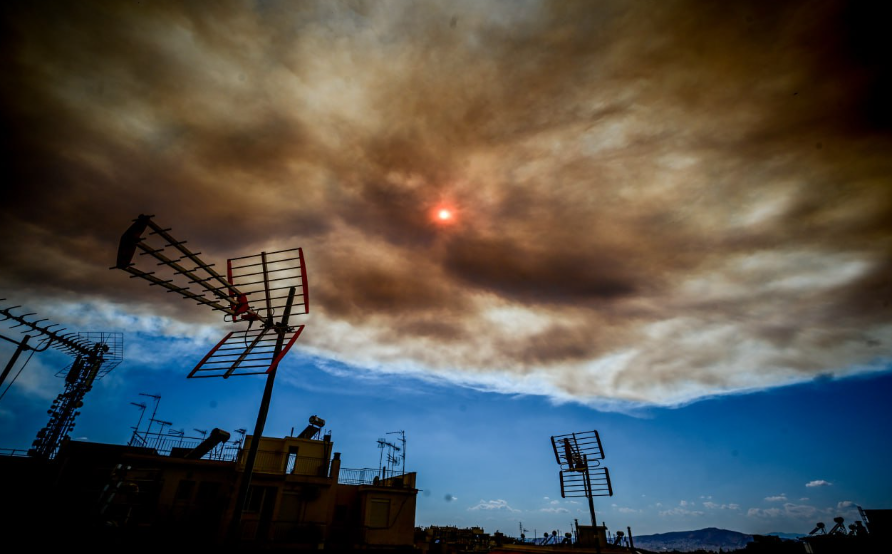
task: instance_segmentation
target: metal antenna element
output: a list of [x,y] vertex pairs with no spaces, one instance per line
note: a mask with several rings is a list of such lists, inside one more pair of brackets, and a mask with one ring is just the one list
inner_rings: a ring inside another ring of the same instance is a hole
[[559,472],[562,497],[587,497],[593,526],[598,526],[593,501],[593,496],[612,496],[613,492],[607,467],[600,467],[600,460],[604,459],[604,452],[598,432],[593,431],[552,436],[551,440],[556,461],[561,468]]
[[139,393],[140,396],[145,396],[154,399],[155,403],[151,417],[150,417],[148,426],[145,432],[145,436],[143,437],[136,436],[138,439],[141,438],[141,446],[147,446],[148,438],[151,428],[153,422],[156,421],[155,417],[157,414],[158,408],[160,404],[161,397],[160,395],[145,393]]
[[139,408],[140,408],[140,415],[137,424],[133,429],[134,431],[128,444],[130,446],[138,445],[138,440],[142,440],[139,436],[139,429],[147,407],[146,403],[140,403],[130,402],[130,404]]
[[[304,257],[301,248],[262,253],[228,260],[225,277],[183,245],[187,241],[179,241],[152,220],[152,216],[140,215],[121,237],[116,264],[112,269],[119,269],[184,297],[224,313],[224,319],[233,322],[249,322],[248,328],[227,334],[189,373],[188,378],[222,377],[227,378],[234,375],[270,374],[296,341],[303,329],[303,325],[289,326],[275,321],[276,317],[287,320],[285,312],[287,306],[288,316],[306,314],[309,310],[309,299]],[[137,252],[156,261],[154,272],[139,270],[133,260]],[[160,238],[161,245],[150,245],[143,235],[148,231],[148,235]],[[295,290],[294,299],[288,300],[291,288]],[[201,288],[198,292],[191,290],[190,284]]]
[[402,448],[402,453],[401,457],[402,463],[402,474],[405,475],[406,450],[406,442],[405,433],[404,429],[399,431],[389,432],[385,434],[396,434],[400,435],[400,437]]
[[[399,461],[400,456],[394,454],[401,451],[400,447],[379,437],[377,441],[378,447],[381,451],[379,462],[379,472],[381,480],[388,477],[388,472],[392,477],[394,474],[393,466]],[[385,459],[384,452],[386,448],[388,451]],[[390,435],[394,433],[386,433]]]
[[[52,347],[74,357],[74,361],[55,375],[65,379],[65,390],[57,396],[48,412],[50,416],[48,424],[39,431],[28,452],[30,456],[48,459],[55,457],[59,447],[73,429],[85,396],[92,388],[95,381],[103,377],[123,361],[123,333],[92,332],[88,333],[63,333],[64,329],[51,329],[59,324],[46,324],[46,319],[30,319],[35,313],[14,314],[13,310],[21,306],[0,308],[0,321],[13,321],[11,329],[22,328],[22,332],[32,333],[17,341],[1,335],[4,339],[17,344],[17,349],[0,376],[0,385],[4,381],[22,351],[28,349],[38,353]],[[34,337],[38,337],[37,347],[29,346],[29,340]]]
[[[22,306],[12,306],[7,308],[0,308],[0,321],[12,321],[16,323],[10,329],[25,327],[20,332],[27,333],[34,332],[41,342],[38,348],[28,347],[38,352],[44,351],[51,346],[65,353],[73,356],[86,354],[94,344],[87,338],[83,337],[81,333],[66,333],[64,328],[49,330],[54,327],[59,327],[58,324],[39,325],[47,319],[31,320],[26,319],[36,313],[13,314],[12,311]],[[14,343],[19,342],[0,335],[4,339]],[[0,302],[5,302],[6,298],[0,298]],[[113,365],[108,371],[114,368]]]
[[[302,249],[298,248],[229,259],[225,277],[187,248],[184,241],[177,240],[165,229],[155,223],[150,215],[140,215],[121,237],[115,266],[110,269],[119,269],[188,299],[222,312],[226,321],[248,323],[248,329],[228,333],[189,373],[189,378],[266,374],[267,380],[247,456],[229,532],[232,539],[237,540],[243,511],[260,442],[268,413],[276,371],[280,362],[303,331],[304,326],[289,324],[291,316],[309,313],[308,283]],[[135,267],[134,258],[137,253],[155,260],[156,271],[145,271]],[[150,245],[144,235],[147,231],[157,245]],[[192,290],[191,285],[197,286],[198,291]]]

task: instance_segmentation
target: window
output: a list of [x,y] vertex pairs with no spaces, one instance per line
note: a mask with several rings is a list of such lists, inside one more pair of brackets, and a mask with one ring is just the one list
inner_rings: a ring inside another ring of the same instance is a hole
[[368,525],[372,528],[385,528],[390,526],[389,518],[390,516],[390,500],[386,499],[372,498],[369,507]]
[[288,474],[294,473],[297,469],[296,464],[299,446],[289,446],[288,455],[286,465],[285,473]]

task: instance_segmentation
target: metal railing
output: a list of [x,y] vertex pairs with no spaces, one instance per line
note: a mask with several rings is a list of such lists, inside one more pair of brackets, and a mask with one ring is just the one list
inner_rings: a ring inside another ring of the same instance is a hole
[[[169,456],[174,448],[194,449],[203,442],[204,438],[192,437],[181,437],[173,435],[159,433],[141,434],[134,433],[127,445],[154,449],[159,455]],[[241,449],[241,441],[230,441],[219,444],[201,458],[205,460],[226,461],[233,462],[237,460]]]
[[402,477],[403,473],[396,470],[369,468],[354,469],[350,468],[341,468],[339,474],[338,482],[342,484],[361,485],[375,485],[395,487],[401,488],[410,486]]

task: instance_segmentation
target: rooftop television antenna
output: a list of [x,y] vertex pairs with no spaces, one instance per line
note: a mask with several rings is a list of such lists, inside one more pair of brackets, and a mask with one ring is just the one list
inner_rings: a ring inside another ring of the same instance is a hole
[[402,453],[401,457],[402,463],[402,474],[405,475],[406,448],[406,444],[405,431],[401,429],[400,431],[388,432],[388,435],[392,434],[396,434],[400,435],[400,439],[402,448]]
[[146,403],[140,403],[130,402],[130,404],[141,409],[139,419],[136,426],[132,428],[133,430],[133,434],[129,443],[130,446],[133,446],[136,442],[138,436],[139,438],[139,429],[147,407]]
[[562,498],[573,497],[587,497],[593,527],[597,526],[593,496],[613,496],[608,468],[599,466],[604,454],[598,431],[591,431],[552,436],[551,440],[556,460],[560,468],[559,474]]
[[[236,537],[249,488],[260,440],[265,426],[275,377],[279,363],[303,331],[304,326],[290,324],[291,315],[307,314],[309,310],[308,285],[302,248],[297,248],[228,259],[225,277],[185,246],[185,241],[179,241],[152,220],[152,216],[141,214],[121,236],[115,267],[150,283],[223,313],[225,320],[235,323],[248,323],[247,328],[229,333],[201,359],[187,377],[194,378],[265,374],[267,379],[234,511],[230,532]],[[138,249],[140,256],[154,259],[163,276],[137,268],[134,259]],[[156,245],[150,245],[144,235],[148,230]],[[201,289],[198,293],[189,288],[194,285]]]
[[[377,440],[378,447],[381,451],[379,458],[379,472],[382,479],[387,477],[387,471],[393,472],[391,466],[395,463],[398,457],[393,453],[401,451],[400,447],[381,438]],[[386,460],[384,457],[384,450],[388,449]]]
[[[0,309],[0,321],[13,321],[12,329],[24,327],[25,337],[19,341],[0,335],[4,339],[17,345],[17,349],[0,376],[0,385],[5,380],[21,353],[25,350],[40,352],[52,347],[73,357],[73,361],[55,375],[65,379],[65,390],[57,396],[48,412],[50,416],[48,424],[39,431],[28,452],[30,456],[49,459],[55,456],[62,441],[67,438],[74,425],[85,396],[92,388],[95,381],[105,376],[123,361],[123,335],[119,332],[64,333],[64,328],[54,329],[59,324],[47,324],[45,319],[28,319],[36,313],[13,314],[13,310],[21,306],[14,306]],[[38,337],[37,346],[28,345],[32,337]]]
[[155,421],[155,416],[157,415],[157,411],[160,404],[161,396],[156,394],[143,393],[139,393],[140,396],[145,396],[154,399],[155,403],[151,417],[150,417],[148,426],[146,430],[146,441],[148,440],[148,436],[150,431],[152,422]]

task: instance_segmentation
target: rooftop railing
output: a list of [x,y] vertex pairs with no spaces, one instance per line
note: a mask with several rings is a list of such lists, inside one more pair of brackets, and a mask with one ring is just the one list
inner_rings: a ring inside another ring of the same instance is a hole
[[396,470],[369,468],[356,469],[348,468],[341,468],[339,474],[338,482],[342,484],[361,485],[375,485],[400,488],[407,488],[411,485],[403,478],[403,473]]

